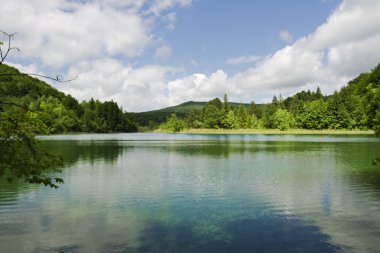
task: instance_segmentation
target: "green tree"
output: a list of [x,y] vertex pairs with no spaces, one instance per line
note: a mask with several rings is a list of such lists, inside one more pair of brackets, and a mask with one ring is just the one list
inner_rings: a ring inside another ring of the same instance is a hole
[[318,86],[315,94],[315,98],[318,99],[318,100],[323,98],[323,97],[320,87]]
[[213,105],[219,110],[221,110],[223,108],[223,104],[219,98],[216,98],[208,102],[209,105]]
[[343,103],[341,98],[337,92],[335,92],[331,98],[328,101],[327,107],[328,111],[328,120],[329,128],[334,129],[346,129],[351,128],[351,117]]
[[245,129],[249,128],[248,116],[249,116],[247,109],[244,107],[242,103],[240,103],[238,107],[237,106],[235,114],[236,116],[236,120],[238,128]]
[[196,109],[192,109],[188,114],[186,118],[186,122],[189,127],[192,128],[201,128],[203,123],[202,114],[202,110]]
[[262,117],[260,120],[259,125],[262,127],[270,129],[276,128],[274,122],[274,115],[277,109],[276,102],[277,103],[275,100],[276,103],[275,103],[265,104],[263,108]]
[[228,98],[226,93],[224,96],[223,106],[222,104],[222,109],[223,109],[225,114],[229,114],[228,113],[231,109],[231,107],[228,101]]
[[62,164],[62,160],[58,157],[52,155],[38,148],[34,133],[37,132],[43,133],[46,129],[44,124],[33,114],[15,105],[6,106],[0,103],[0,177],[4,177],[10,181],[16,178],[24,178],[26,182],[38,184],[42,184],[57,188],[57,184],[64,181],[60,178],[52,178],[43,174],[48,169],[54,169],[54,171],[59,171],[59,168]]
[[184,120],[177,118],[176,114],[172,113],[163,124],[161,124],[160,128],[167,131],[178,132],[182,130],[186,127],[186,124]]
[[295,125],[295,120],[292,114],[285,109],[279,108],[279,110],[278,108],[273,116],[273,123],[274,128],[276,128],[283,131],[283,130],[287,130],[294,127]]
[[367,121],[367,126],[371,129],[373,129],[377,135],[380,135],[380,87],[374,88],[373,89],[373,84],[370,84],[368,88],[368,93],[366,97],[368,102],[366,110],[367,118],[366,123]]
[[229,110],[227,114],[224,116],[223,121],[223,128],[230,129],[237,129],[239,126],[233,110]]
[[223,112],[214,105],[210,103],[203,108],[203,123],[202,127],[207,128],[214,129],[218,129],[222,127]]
[[306,102],[303,106],[302,112],[296,116],[298,124],[301,128],[308,129],[324,129],[328,128],[329,124],[328,109],[327,103],[322,100],[318,100],[310,102]]

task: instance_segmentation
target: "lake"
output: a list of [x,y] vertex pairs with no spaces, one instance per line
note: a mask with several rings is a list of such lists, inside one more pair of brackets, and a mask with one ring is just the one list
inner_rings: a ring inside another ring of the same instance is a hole
[[67,164],[60,175],[66,182],[57,190],[37,185],[0,181],[0,252],[9,253],[18,252],[130,252],[134,253],[173,252],[215,253],[234,252],[380,252],[380,166],[371,166],[371,159],[380,156],[380,140],[372,136],[234,135],[138,134],[101,134],[40,136],[42,147],[62,156]]

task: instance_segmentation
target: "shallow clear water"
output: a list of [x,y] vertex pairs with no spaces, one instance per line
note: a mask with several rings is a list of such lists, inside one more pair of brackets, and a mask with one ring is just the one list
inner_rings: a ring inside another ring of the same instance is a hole
[[57,190],[15,182],[10,184],[0,180],[0,252],[229,252],[380,252],[380,166],[371,166],[371,159],[380,155],[380,141],[373,136],[221,135],[145,134],[104,134],[90,135],[43,136],[42,146],[64,157],[66,166],[61,175],[66,182]]

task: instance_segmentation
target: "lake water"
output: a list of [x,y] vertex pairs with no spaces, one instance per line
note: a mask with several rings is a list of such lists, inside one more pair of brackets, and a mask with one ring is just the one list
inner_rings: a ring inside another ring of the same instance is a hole
[[7,183],[0,180],[0,252],[8,253],[33,252],[137,252],[210,253],[237,252],[380,252],[380,166],[371,166],[371,159],[380,155],[380,141],[373,136],[314,136],[272,135],[194,135],[172,134],[89,134],[39,137],[43,140],[41,146],[64,157],[66,164],[61,176],[66,182],[57,190],[19,182]]

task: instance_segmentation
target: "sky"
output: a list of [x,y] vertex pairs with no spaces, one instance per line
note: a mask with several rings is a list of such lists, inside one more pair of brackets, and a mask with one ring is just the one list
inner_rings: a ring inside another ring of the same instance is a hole
[[230,101],[263,103],[271,101],[274,95],[290,96],[302,90],[315,90],[319,86],[323,94],[331,94],[361,73],[371,71],[380,61],[380,0],[197,0],[1,0],[0,30],[16,34],[12,40],[13,46],[20,48],[20,52],[13,51],[5,62],[25,72],[54,76],[61,75],[68,79],[79,74],[77,79],[68,83],[50,82],[54,87],[81,100],[95,99],[116,101],[125,111],[136,112],[158,109],[190,101],[207,101],[227,94]]

